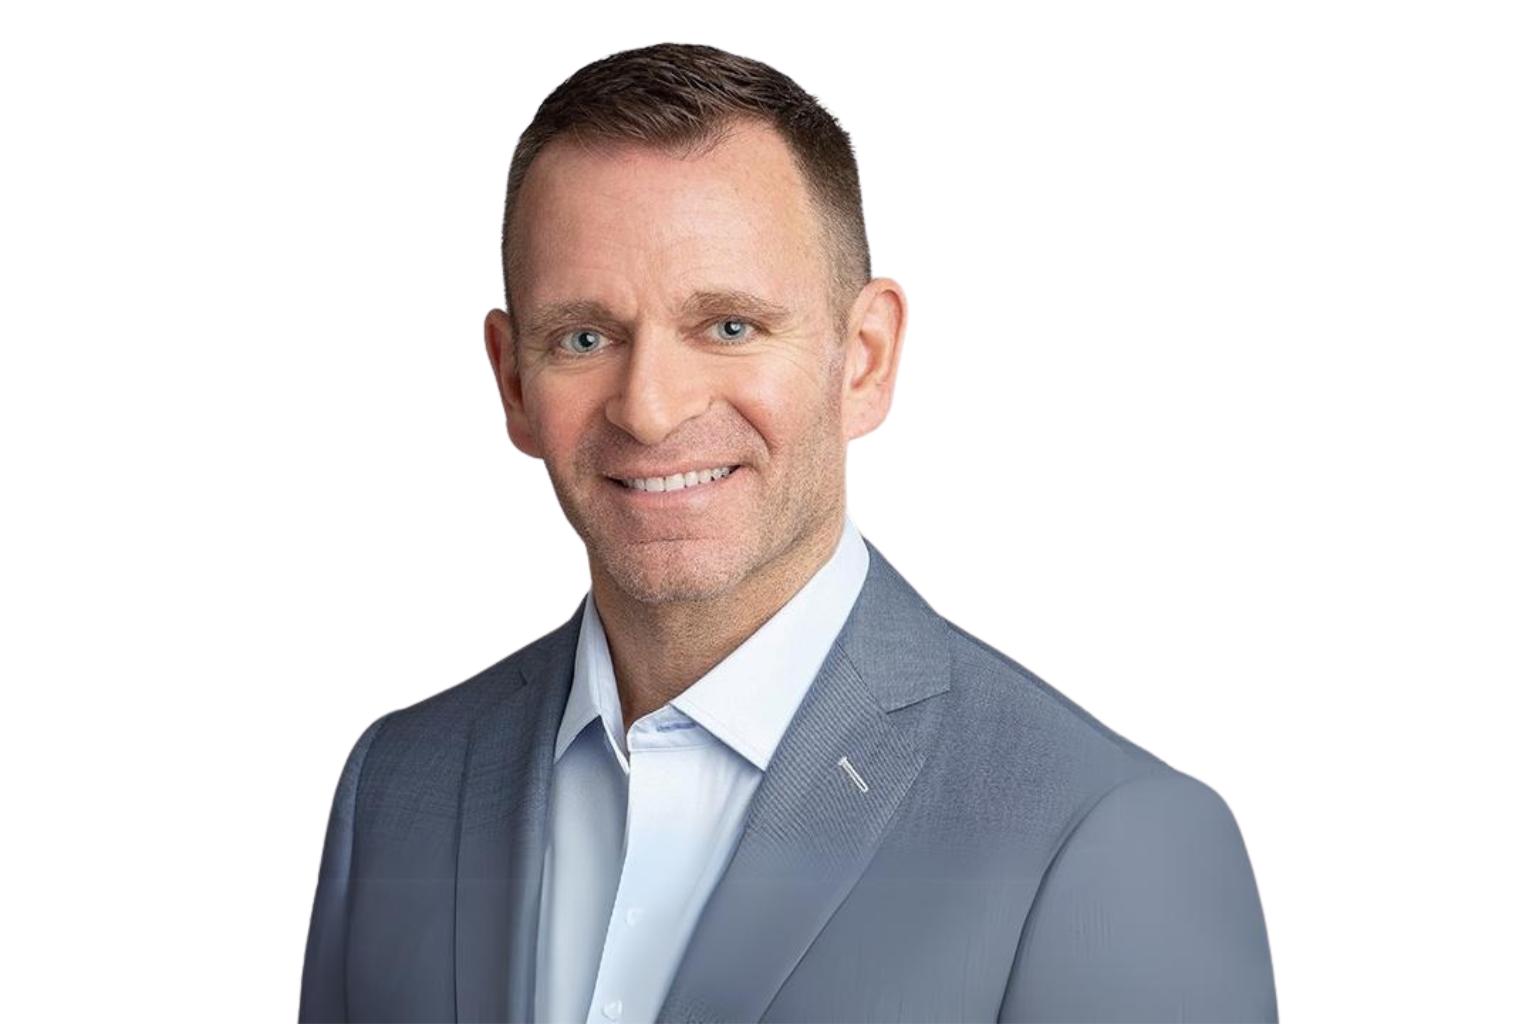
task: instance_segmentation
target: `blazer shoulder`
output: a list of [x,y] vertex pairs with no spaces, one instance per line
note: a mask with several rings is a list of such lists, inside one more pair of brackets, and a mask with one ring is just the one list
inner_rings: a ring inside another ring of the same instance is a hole
[[446,721],[457,722],[477,714],[487,705],[509,692],[540,678],[544,668],[563,646],[574,646],[581,613],[579,606],[577,613],[559,626],[477,672],[468,678],[392,713],[396,719],[424,723]]
[[370,725],[367,738],[374,752],[369,767],[416,761],[424,756],[437,761],[450,749],[459,749],[466,741],[472,724],[481,714],[516,691],[543,677],[545,669],[562,645],[574,643],[574,629],[579,621],[576,617],[455,684],[401,708],[387,712]]
[[1115,774],[1122,779],[1150,772],[1173,771],[1161,758],[1111,728],[1024,665],[940,615],[952,641],[953,683],[964,695],[965,703],[1009,730],[1025,730],[1036,736],[1050,735],[1107,760],[1123,764],[1124,770]]

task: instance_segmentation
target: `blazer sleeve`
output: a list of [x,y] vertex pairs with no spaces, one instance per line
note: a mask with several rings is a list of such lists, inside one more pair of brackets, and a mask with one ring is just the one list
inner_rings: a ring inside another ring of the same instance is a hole
[[345,978],[346,945],[355,806],[359,779],[368,751],[387,714],[371,724],[355,743],[345,763],[335,791],[325,837],[303,964],[299,1017],[300,1022],[347,1021]]
[[1221,796],[1193,777],[1170,770],[1121,782],[1100,799],[1070,833],[1047,868],[1024,926],[998,1021],[1277,1021],[1277,1006],[1267,934],[1254,876],[1237,824]]

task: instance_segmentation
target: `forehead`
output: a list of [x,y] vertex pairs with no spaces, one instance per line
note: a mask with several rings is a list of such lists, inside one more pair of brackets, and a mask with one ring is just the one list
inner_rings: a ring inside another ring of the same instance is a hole
[[682,295],[698,287],[731,288],[767,293],[794,292],[825,273],[817,218],[792,151],[777,133],[765,125],[744,122],[708,151],[678,152],[647,145],[607,142],[588,144],[560,137],[548,145],[531,164],[519,193],[509,233],[517,256],[514,289],[525,302],[594,297],[633,306],[642,294],[665,292]]

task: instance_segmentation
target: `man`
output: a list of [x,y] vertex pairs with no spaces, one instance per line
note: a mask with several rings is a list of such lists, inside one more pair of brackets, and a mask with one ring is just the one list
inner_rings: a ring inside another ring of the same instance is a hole
[[895,281],[870,276],[855,164],[846,134],[812,97],[770,67],[708,47],[668,44],[620,53],[585,67],[545,99],[512,158],[502,238],[507,308],[488,314],[484,336],[514,446],[544,462],[562,510],[587,547],[592,588],[565,624],[465,682],[371,724],[343,769],[327,831],[303,974],[300,1020],[798,1021],[1275,1020],[1275,997],[1261,906],[1237,824],[1217,793],[1114,733],[1016,663],[936,614],[853,525],[844,496],[845,445],[878,426],[891,406],[907,303]]

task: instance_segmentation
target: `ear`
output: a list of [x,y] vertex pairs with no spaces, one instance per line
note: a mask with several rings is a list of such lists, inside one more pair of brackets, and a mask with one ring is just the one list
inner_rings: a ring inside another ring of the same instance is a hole
[[486,316],[484,326],[485,345],[497,383],[505,415],[507,433],[515,447],[526,454],[543,459],[542,449],[533,431],[527,414],[517,362],[515,333],[509,314],[501,309],[493,309]]
[[886,417],[892,401],[906,319],[906,299],[901,285],[889,278],[875,278],[866,284],[854,301],[849,312],[847,332],[843,340],[844,358],[843,381],[843,432],[845,440],[852,440],[875,429]]

